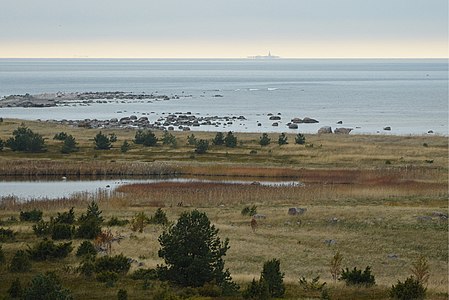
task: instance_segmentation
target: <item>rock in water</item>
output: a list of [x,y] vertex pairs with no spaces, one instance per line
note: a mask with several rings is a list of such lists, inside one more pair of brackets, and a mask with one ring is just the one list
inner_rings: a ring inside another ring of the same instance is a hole
[[332,128],[329,126],[323,126],[325,127],[321,127],[318,131],[318,134],[328,134],[332,133]]

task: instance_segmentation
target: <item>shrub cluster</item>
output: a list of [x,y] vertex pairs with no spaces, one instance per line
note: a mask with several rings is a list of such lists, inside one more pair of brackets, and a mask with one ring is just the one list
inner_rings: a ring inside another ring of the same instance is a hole
[[6,141],[6,146],[10,148],[11,150],[16,151],[30,152],[33,153],[42,152],[46,151],[44,139],[40,134],[35,133],[30,129],[22,124],[22,125],[13,131],[13,136]]
[[0,242],[2,242],[13,241],[15,238],[15,234],[13,230],[9,229],[0,228]]
[[43,212],[39,210],[35,209],[31,210],[33,211],[21,211],[20,214],[20,220],[23,221],[37,222],[41,220],[42,218]]
[[95,256],[97,255],[97,251],[92,243],[88,241],[83,241],[78,248],[76,254],[77,257],[90,256]]
[[257,214],[257,207],[256,205],[252,205],[250,208],[250,206],[246,206],[242,209],[241,214],[244,216],[255,216],[253,215]]
[[149,220],[149,223],[154,224],[163,225],[167,225],[168,223],[168,219],[165,212],[160,208],[158,208],[154,214]]
[[56,258],[62,258],[67,257],[69,253],[73,250],[72,244],[71,242],[56,244],[52,241],[45,239],[40,242],[36,244],[31,248],[30,246],[27,251],[31,259],[37,261],[41,261]]
[[156,136],[152,131],[148,130],[138,130],[135,135],[134,143],[136,144],[140,144],[144,146],[149,147],[156,146],[158,141],[157,137]]
[[23,250],[18,250],[14,255],[8,267],[9,271],[12,272],[27,272],[31,270],[31,263],[29,257],[29,255]]
[[353,270],[349,270],[348,268],[342,271],[340,279],[341,280],[345,281],[346,285],[362,285],[368,287],[372,286],[375,284],[375,280],[374,275],[371,274],[371,267],[367,266],[363,272],[362,272],[361,268],[359,271],[355,266]]

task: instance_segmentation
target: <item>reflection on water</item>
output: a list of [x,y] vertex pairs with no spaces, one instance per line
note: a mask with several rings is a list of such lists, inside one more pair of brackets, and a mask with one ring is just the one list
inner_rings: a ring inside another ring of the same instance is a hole
[[88,179],[74,180],[63,177],[56,178],[45,178],[38,180],[9,180],[4,179],[0,181],[0,198],[5,197],[15,197],[21,200],[38,199],[52,199],[69,197],[77,193],[95,193],[101,191],[112,191],[120,185],[136,183],[149,183],[172,182],[216,182],[232,184],[253,184],[275,186],[298,186],[303,184],[297,181],[262,181],[252,178],[248,178],[236,180],[233,178],[224,178],[220,177],[220,180],[215,180],[199,178],[179,178],[167,177],[145,178],[136,178],[116,179],[117,178],[87,180]]

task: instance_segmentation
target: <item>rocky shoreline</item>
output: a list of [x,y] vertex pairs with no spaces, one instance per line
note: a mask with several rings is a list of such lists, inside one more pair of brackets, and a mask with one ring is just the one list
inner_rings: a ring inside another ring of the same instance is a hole
[[144,94],[146,93],[137,94],[118,91],[114,92],[81,92],[65,93],[61,92],[53,93],[45,93],[33,95],[29,94],[19,95],[12,95],[6,96],[0,99],[0,108],[11,107],[22,107],[26,108],[31,107],[41,108],[50,107],[54,107],[60,105],[64,105],[77,103],[86,104],[97,102],[106,103],[113,100],[117,101],[132,100],[163,100],[178,99],[181,97],[188,97],[188,95],[181,95],[183,96],[175,95],[171,96],[155,94]]

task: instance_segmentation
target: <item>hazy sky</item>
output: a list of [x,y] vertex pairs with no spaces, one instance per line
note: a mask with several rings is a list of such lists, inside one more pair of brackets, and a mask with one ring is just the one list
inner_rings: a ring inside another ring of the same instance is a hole
[[271,52],[284,57],[448,57],[448,0],[157,0],[5,0],[1,2],[0,19],[0,57],[145,57],[149,58],[168,57],[243,57]]

